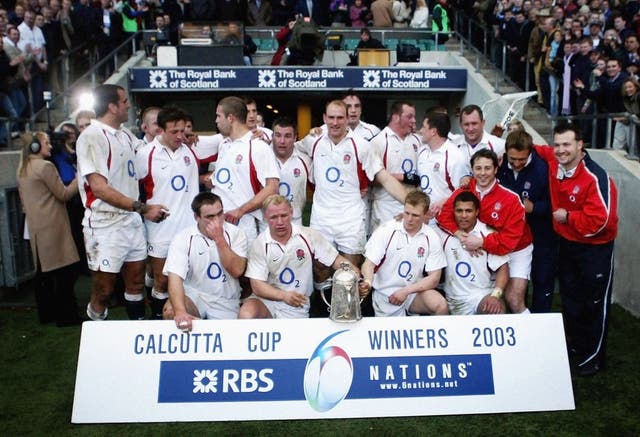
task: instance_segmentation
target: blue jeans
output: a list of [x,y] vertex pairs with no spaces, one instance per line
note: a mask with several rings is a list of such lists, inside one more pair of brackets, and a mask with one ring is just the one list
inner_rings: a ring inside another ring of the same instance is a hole
[[558,103],[559,99],[558,92],[560,82],[560,78],[552,74],[549,74],[550,98],[550,105],[549,111],[551,116],[558,116]]
[[[4,93],[0,93],[0,109],[4,115],[8,117],[13,119],[17,118],[17,114],[11,101],[8,95]],[[10,144],[10,140],[8,137],[7,124],[3,122],[0,125],[0,144]]]

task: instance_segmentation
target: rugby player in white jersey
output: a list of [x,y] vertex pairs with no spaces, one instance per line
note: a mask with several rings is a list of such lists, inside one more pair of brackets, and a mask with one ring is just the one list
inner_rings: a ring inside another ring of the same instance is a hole
[[[333,100],[326,105],[324,119],[328,129],[328,134],[317,136],[310,134],[297,144],[301,151],[311,158],[313,165],[313,178],[315,186],[311,216],[310,227],[317,230],[329,241],[354,265],[360,265],[366,240],[365,231],[365,207],[362,198],[366,193],[370,181],[376,180],[395,198],[403,201],[406,194],[406,188],[388,172],[384,168],[375,154],[369,154],[369,143],[347,129],[347,111],[345,103],[340,100]],[[328,278],[329,269],[319,269],[318,281]]]
[[[409,102],[401,101],[394,101],[390,109],[390,120],[387,126],[377,135],[370,140],[371,153],[375,153],[382,162],[386,170],[401,182],[410,183],[414,188],[419,181],[415,176],[417,155],[422,142],[418,136],[414,133],[416,125],[415,112],[415,106]],[[394,198],[383,188],[374,184],[372,188],[372,196],[373,200],[371,218],[371,230],[375,230],[378,226],[403,212],[403,204]]]
[[168,297],[167,290],[167,277],[162,273],[171,240],[178,232],[194,223],[194,217],[190,210],[191,203],[195,195],[199,193],[198,161],[193,151],[183,143],[184,139],[185,121],[187,114],[181,109],[174,107],[165,107],[160,110],[157,117],[157,122],[161,132],[149,145],[138,152],[136,156],[136,171],[146,200],[161,203],[167,206],[170,213],[166,219],[158,223],[145,220],[147,236],[147,251],[153,274],[153,286],[151,292],[151,306],[154,318],[162,319],[162,309]]
[[219,195],[226,209],[225,217],[228,222],[238,225],[245,233],[250,244],[256,238],[260,230],[266,227],[262,219],[261,204],[270,195],[278,192],[279,172],[274,153],[270,146],[260,139],[253,138],[253,134],[246,125],[247,111],[245,102],[237,97],[230,96],[220,100],[216,109],[216,121],[219,133],[226,138],[219,147],[218,158],[212,179],[214,187],[213,192]]
[[129,130],[120,126],[127,120],[130,106],[126,91],[121,87],[110,84],[97,86],[94,91],[96,119],[82,132],[77,142],[78,176],[84,179],[80,193],[85,209],[83,228],[88,265],[92,273],[92,288],[91,299],[87,307],[87,315],[93,320],[105,320],[108,314],[107,307],[114,289],[117,273],[121,272],[124,280],[126,309],[129,319],[145,319],[145,310],[143,289],[145,261],[147,254],[144,227],[140,214],[147,220],[158,222],[167,218],[167,207],[162,204],[144,204],[139,201],[139,189],[134,162],[135,158],[134,151],[138,141]]
[[470,160],[472,155],[478,150],[487,148],[495,152],[500,160],[505,152],[505,140],[489,133],[485,131],[485,122],[482,110],[478,105],[467,105],[460,111],[460,126],[464,135],[459,140],[457,144],[468,160]]
[[272,146],[277,159],[278,166],[280,171],[279,193],[287,199],[291,203],[293,210],[292,222],[297,225],[302,226],[302,214],[306,201],[308,184],[312,182],[312,169],[310,160],[307,156],[300,153],[293,148],[297,137],[297,131],[294,123],[289,117],[279,117],[273,124],[273,137]]
[[[459,239],[444,231],[440,231],[444,252],[448,266],[445,272],[445,282],[444,289],[451,314],[458,315],[481,314],[505,314],[506,308],[503,298],[503,291],[509,279],[508,256],[501,256],[490,254],[483,250],[472,253],[466,250]],[[454,200],[454,213],[456,223],[460,230],[469,234],[479,235],[486,235],[494,231],[478,220],[480,201],[471,191],[461,191]]]
[[[245,276],[249,278],[254,294],[246,299],[240,310],[239,318],[309,318],[310,297],[313,291],[313,263],[317,262],[329,267],[337,268],[344,262],[348,262],[321,234],[310,228],[292,224],[292,205],[283,195],[270,195],[264,202],[263,213],[269,228],[261,233],[250,248],[248,265]],[[359,275],[358,268],[351,266]]]
[[184,229],[175,236],[170,245],[163,273],[168,276],[169,301],[165,305],[163,315],[164,319],[174,320],[177,327],[184,331],[191,331],[192,321],[198,319],[236,319],[239,310],[241,287],[238,279],[243,273],[246,267],[247,240],[244,234],[238,227],[225,222],[223,206],[218,196],[209,192],[197,194],[190,205],[196,223]]
[[244,100],[246,104],[247,108],[247,118],[246,122],[247,126],[254,136],[254,138],[258,138],[264,141],[265,143],[270,144],[272,140],[273,134],[272,130],[263,126],[259,126],[258,121],[258,116],[257,103],[253,98],[249,97],[245,97]]
[[435,225],[434,217],[439,213],[444,203],[459,186],[462,179],[471,174],[470,162],[466,157],[448,137],[450,126],[449,116],[437,110],[431,110],[426,113],[420,132],[425,146],[418,152],[417,163],[417,171],[420,182],[420,189],[428,195],[430,199],[429,214],[430,224]]
[[446,265],[440,238],[432,228],[424,223],[429,206],[429,197],[421,191],[415,190],[407,194],[405,202],[402,221],[391,219],[376,229],[367,243],[365,251],[365,260],[362,266],[363,281],[360,286],[361,293],[367,293],[373,289],[373,306],[376,317],[400,316],[420,314],[448,315],[447,303],[443,296],[435,289],[440,281],[442,270]]

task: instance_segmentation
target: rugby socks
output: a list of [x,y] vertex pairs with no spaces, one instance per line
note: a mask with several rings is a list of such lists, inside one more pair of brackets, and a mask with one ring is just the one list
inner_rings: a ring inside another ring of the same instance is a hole
[[529,308],[525,308],[525,310],[524,310],[519,314],[531,314],[531,310],[530,312]]
[[151,318],[155,320],[163,320],[163,308],[169,297],[168,292],[162,292],[158,291],[153,287],[151,293],[150,305],[152,312]]
[[108,308],[105,308],[104,312],[102,313],[98,313],[94,311],[91,307],[90,301],[87,305],[86,311],[87,315],[91,320],[98,321],[105,320],[108,316]]
[[145,318],[146,308],[145,310],[144,296],[142,293],[136,294],[132,294],[125,290],[124,296],[125,300],[125,305],[127,314],[130,320],[144,320]]

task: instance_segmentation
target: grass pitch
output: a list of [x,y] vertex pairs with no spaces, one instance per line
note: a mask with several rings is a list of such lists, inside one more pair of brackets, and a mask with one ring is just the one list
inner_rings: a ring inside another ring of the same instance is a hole
[[[0,432],[7,436],[47,435],[64,436],[115,436],[238,435],[355,435],[517,435],[590,436],[594,435],[623,436],[640,434],[640,376],[638,364],[640,357],[640,321],[617,305],[613,305],[608,350],[608,368],[603,372],[591,378],[573,377],[576,411],[452,416],[430,416],[375,419],[307,420],[275,421],[78,425],[70,424],[80,332],[80,327],[61,328],[38,324],[35,309],[28,307],[5,307],[0,309]],[[110,320],[126,319],[124,308],[118,307],[110,311]],[[100,403],[101,394],[96,392],[96,403]]]

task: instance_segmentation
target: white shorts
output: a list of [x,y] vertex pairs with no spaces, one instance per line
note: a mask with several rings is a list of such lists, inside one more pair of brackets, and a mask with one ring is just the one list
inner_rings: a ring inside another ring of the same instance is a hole
[[276,301],[263,298],[253,294],[246,299],[258,299],[264,304],[271,314],[274,319],[292,319],[309,318],[309,305],[308,303],[301,307],[293,307],[281,301]]
[[520,250],[508,254],[509,277],[513,278],[520,278],[528,280],[530,279],[533,248],[533,244],[531,244]]
[[447,302],[449,309],[451,315],[473,315],[478,313],[478,307],[482,299],[487,295],[479,294],[474,296],[469,296],[466,300],[461,300],[447,299]]
[[166,259],[168,254],[168,251],[171,241],[163,241],[159,242],[147,242],[147,254],[152,257]]
[[140,217],[136,215],[133,219],[104,228],[93,229],[84,227],[83,231],[87,257],[87,263],[90,270],[112,273],[120,273],[123,263],[142,261],[147,258],[147,247],[144,226]]
[[416,296],[416,292],[409,295],[402,305],[394,305],[389,302],[389,297],[379,292],[373,291],[372,302],[376,317],[401,317],[413,314],[409,310]]
[[223,299],[218,296],[216,296],[198,291],[192,288],[185,288],[185,294],[194,304],[198,310],[201,319],[207,319],[221,320],[228,319],[237,319],[240,303],[239,299],[233,300]]
[[359,220],[355,220],[343,229],[339,226],[329,224],[328,220],[321,223],[314,223],[310,226],[320,233],[328,241],[335,246],[338,251],[344,254],[350,254],[354,255],[363,254],[366,242],[365,225],[364,221],[361,217]]

